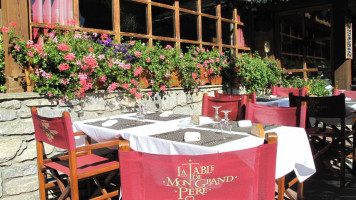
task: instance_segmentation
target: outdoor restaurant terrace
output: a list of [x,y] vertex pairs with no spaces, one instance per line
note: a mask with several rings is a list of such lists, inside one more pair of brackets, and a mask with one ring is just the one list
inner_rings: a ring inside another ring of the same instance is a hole
[[[356,161],[354,139],[356,135],[356,91],[352,91],[353,45],[352,37],[354,13],[350,10],[355,4],[347,0],[340,2],[332,0],[310,2],[302,0],[279,1],[151,0],[62,0],[38,0],[18,1],[2,0],[1,5],[0,108],[0,199],[122,199],[126,200],[161,199],[186,199],[205,200],[228,199],[275,200],[294,199],[354,199],[356,195],[355,173]],[[339,29],[346,33],[340,40]]]

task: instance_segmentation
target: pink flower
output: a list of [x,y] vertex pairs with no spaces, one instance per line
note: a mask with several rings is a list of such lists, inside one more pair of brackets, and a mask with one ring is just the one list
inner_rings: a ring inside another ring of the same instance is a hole
[[165,59],[165,56],[164,55],[160,55],[160,59],[163,60]]
[[9,32],[9,28],[4,26],[2,28],[2,32],[4,33],[8,33]]
[[285,69],[283,66],[282,70],[284,71]]
[[64,71],[69,69],[69,64],[67,63],[61,63],[59,67],[60,72],[61,71]]
[[131,85],[127,83],[123,83],[125,84],[122,84],[121,88],[122,86],[122,88],[127,90],[130,86]]
[[69,79],[61,79],[60,82],[64,85],[70,84],[69,83]]
[[73,61],[76,57],[74,53],[67,53],[64,57],[64,58],[67,62],[72,61]]
[[168,50],[168,49],[172,49],[174,48],[170,45],[166,45],[165,49]]
[[212,68],[210,68],[209,71],[210,74],[214,74],[214,69]]
[[99,60],[101,60],[105,58],[105,54],[102,54],[98,55]]
[[150,85],[153,86],[154,85],[154,81],[152,80],[150,80]]
[[110,68],[114,65],[113,64],[112,62],[109,62],[109,66]]
[[131,82],[133,85],[137,85],[138,83],[138,81],[134,79],[132,79]]
[[292,88],[292,85],[289,85],[289,88]]
[[152,92],[147,92],[148,97],[149,96],[152,96]]
[[69,21],[68,19],[68,24],[70,25],[74,25],[72,26],[76,25],[76,20],[74,19],[70,19]]
[[288,74],[292,74],[292,72],[288,72]]
[[27,55],[30,57],[34,57],[34,52],[30,51],[29,50]]
[[94,50],[91,46],[89,49],[90,52],[93,52]]
[[197,78],[197,74],[195,73],[193,73],[192,76],[193,79],[196,79]]
[[143,94],[138,92],[136,92],[135,97],[138,98],[138,99],[143,97]]
[[134,75],[137,76],[139,76],[143,71],[141,67],[137,67],[134,71]]
[[134,54],[135,57],[142,57],[142,53],[138,51],[135,51]]
[[135,43],[135,41],[130,41],[129,43],[130,45],[134,45]]
[[137,90],[136,88],[132,88],[131,90],[130,88],[130,93],[134,95],[136,94]]
[[48,95],[49,97],[53,96],[53,93],[49,92]]
[[99,37],[102,39],[106,39],[104,40],[108,39],[108,35],[104,33]]
[[99,81],[105,83],[107,79],[106,75],[102,75],[104,76],[99,77]]
[[114,82],[110,84],[109,84],[108,88],[106,89],[110,92],[114,91],[118,86],[119,88],[119,84],[115,82]]
[[151,59],[150,58],[146,58],[146,62],[149,63],[151,62]]
[[168,71],[165,75],[166,79],[167,78],[171,75],[170,74]]
[[162,91],[166,91],[166,89],[167,89],[165,85],[161,85],[160,88]]
[[10,24],[11,26],[16,27],[17,27],[18,24],[15,22],[11,21]]
[[216,58],[216,62],[220,62],[220,59],[218,58]]
[[20,50],[20,46],[18,46],[17,44],[14,46],[15,50],[19,52]]
[[179,56],[179,58],[183,58],[183,54],[182,52]]
[[81,60],[77,60],[76,63],[76,65],[80,66],[81,64],[82,66]]
[[307,82],[308,81],[307,78],[303,78],[305,79],[303,80]]
[[62,43],[57,45],[58,50],[64,51],[68,51],[69,49],[69,45]]

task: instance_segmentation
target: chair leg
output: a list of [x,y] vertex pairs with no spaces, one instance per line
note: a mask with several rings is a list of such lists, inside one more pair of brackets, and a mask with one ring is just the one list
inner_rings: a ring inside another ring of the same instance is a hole
[[304,185],[303,182],[299,182],[298,180],[297,196],[297,200],[303,200],[303,191],[304,187],[303,189]]
[[344,187],[345,185],[345,163],[346,165],[345,160],[345,138],[341,137],[340,156],[340,187]]
[[117,173],[118,172],[113,172],[111,173],[107,176],[106,177],[103,184],[103,187],[102,187],[97,179],[98,178],[94,178],[94,182],[97,186],[99,188],[93,193],[92,197],[97,196],[100,194],[98,193],[107,194],[107,192],[105,188],[105,184],[106,185],[114,178]]
[[79,200],[79,193],[78,184],[78,180],[72,177],[70,177],[70,181],[69,185],[70,183],[71,195],[71,200]]
[[285,176],[284,176],[280,178],[279,178],[277,182],[278,182],[278,200],[282,200],[284,199],[285,187]]
[[45,181],[45,174],[41,172],[41,171],[40,169],[38,174],[39,182],[39,195],[41,200],[46,200],[46,196]]

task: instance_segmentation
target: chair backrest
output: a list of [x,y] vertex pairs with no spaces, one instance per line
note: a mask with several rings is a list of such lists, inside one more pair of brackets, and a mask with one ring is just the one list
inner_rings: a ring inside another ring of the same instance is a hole
[[224,113],[220,112],[223,110],[232,110],[229,114],[229,119],[232,120],[239,120],[239,109],[241,106],[241,97],[232,97],[234,96],[226,97],[212,97],[207,95],[209,94],[204,94],[203,98],[202,107],[202,115],[204,116],[213,117],[215,114],[215,109],[211,106],[221,106],[221,108],[219,108],[219,116],[224,119]]
[[288,97],[289,95],[289,93],[293,93],[296,96],[305,96],[306,94],[306,88],[285,88],[274,86],[272,86],[272,95],[275,95],[279,97]]
[[215,90],[214,93],[215,97],[220,97],[231,98],[240,97],[241,99],[241,101],[239,109],[239,114],[238,120],[240,120],[244,119],[245,116],[246,104],[248,100],[248,99],[252,99],[252,101],[256,102],[256,94],[253,92],[249,94],[244,94],[240,95],[234,94],[223,94],[218,92],[218,90]]
[[188,200],[199,199],[209,200],[224,199],[252,199],[257,200],[274,199],[275,193],[275,175],[277,142],[272,144],[263,144],[253,148],[235,151],[211,154],[199,155],[164,155],[152,154],[136,151],[119,151],[120,165],[120,174],[123,199],[143,199],[147,200],[164,199],[184,199]]
[[288,126],[300,127],[305,128],[307,104],[305,103],[299,107],[281,107],[264,105],[256,104],[249,101],[246,106],[246,113],[245,120],[251,120],[252,123],[271,124],[275,125]]
[[35,132],[35,137],[37,141],[44,142],[59,148],[65,149],[69,151],[76,149],[75,143],[71,120],[70,114],[67,112],[63,112],[62,117],[50,118],[45,117],[38,115],[37,108],[32,106],[31,111]]
[[334,90],[334,96],[340,95],[342,92],[345,96],[345,97],[353,99],[356,99],[356,91],[345,90],[341,90],[336,88]]
[[297,106],[301,104],[299,103],[303,101],[307,102],[308,107],[307,110],[307,117],[333,118],[339,118],[344,119],[346,114],[345,111],[345,96],[342,92],[341,94],[336,96],[316,97],[310,97],[306,96],[304,97],[296,96],[292,94],[289,95],[289,100],[290,106]]

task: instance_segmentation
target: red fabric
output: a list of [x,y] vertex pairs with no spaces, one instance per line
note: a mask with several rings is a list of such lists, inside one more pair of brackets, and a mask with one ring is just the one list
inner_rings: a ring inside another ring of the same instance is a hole
[[289,97],[289,93],[293,93],[293,95],[298,96],[305,96],[306,92],[306,88],[284,88],[273,86],[272,87],[272,95],[275,95],[279,97]]
[[220,111],[224,110],[231,110],[231,111],[228,115],[229,119],[231,120],[235,120],[235,121],[239,119],[239,109],[241,106],[241,97],[231,97],[233,96],[227,97],[211,97],[206,95],[205,94],[203,98],[202,109],[202,115],[204,116],[213,117],[215,114],[215,109],[211,106],[221,106],[221,108],[219,108],[219,116],[222,118],[226,117],[225,116],[223,112]]
[[338,89],[334,89],[334,96],[341,95],[339,94],[344,93],[345,95],[345,97],[353,99],[356,99],[356,91],[345,90],[343,91]]
[[226,98],[237,98],[235,97],[241,98],[241,103],[239,104],[238,113],[238,120],[240,120],[244,119],[245,113],[245,109],[248,98],[250,98],[251,94],[236,95],[234,94],[222,94],[217,92],[217,89],[215,92],[215,97]]
[[274,199],[275,193],[275,176],[276,154],[277,143],[258,146],[254,148],[230,152],[202,155],[158,155],[134,151],[126,152],[119,151],[120,167],[120,173],[123,199],[130,200],[182,199],[193,200],[259,200]]
[[[114,165],[118,165],[120,163],[116,161],[111,161],[106,158],[93,154],[77,157],[77,175],[81,174],[95,170],[100,169]],[[65,160],[61,161],[53,162],[45,164],[45,166],[46,166],[59,171],[69,176],[70,174],[69,164],[68,160]]]
[[76,149],[75,143],[71,120],[70,116],[51,118],[43,117],[38,115],[37,112],[31,112],[34,125],[35,133],[36,140],[41,141],[60,148],[65,149],[69,151]]
[[300,110],[296,107],[282,107],[262,105],[252,103],[248,102],[246,106],[246,115],[245,120],[251,120],[252,123],[270,124],[288,126],[301,127],[305,128],[306,115],[306,111],[307,107],[302,105]]

